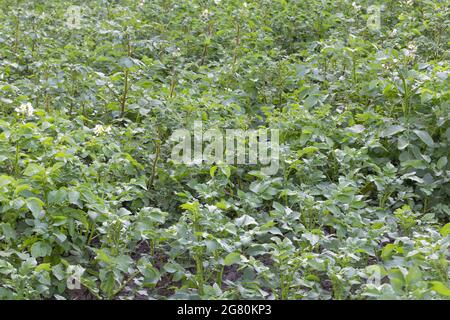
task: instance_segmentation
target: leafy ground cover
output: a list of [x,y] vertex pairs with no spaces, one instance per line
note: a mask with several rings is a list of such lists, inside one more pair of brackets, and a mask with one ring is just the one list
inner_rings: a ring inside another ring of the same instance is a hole
[[[450,298],[449,71],[449,1],[408,1],[354,2],[341,0],[287,1],[187,0],[179,1],[47,1],[0,1],[0,299],[446,299]],[[281,158],[277,175],[265,175],[259,166],[216,164],[184,165],[171,162],[171,134],[178,128],[192,128],[194,120],[202,120],[204,127],[251,129],[272,128],[280,130]],[[371,28],[377,13],[371,5],[380,5],[380,28]]]

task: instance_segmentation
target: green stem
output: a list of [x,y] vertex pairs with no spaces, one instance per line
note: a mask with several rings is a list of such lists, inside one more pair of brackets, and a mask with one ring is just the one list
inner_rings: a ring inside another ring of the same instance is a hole
[[110,298],[117,296],[134,278],[141,272],[137,271],[132,274],[131,274],[127,280],[123,282],[117,290],[113,292]]
[[93,222],[90,230],[88,239],[87,244],[87,246],[89,246],[93,238],[93,237],[95,230],[95,226],[96,226],[95,222]]
[[16,146],[15,156],[14,171],[15,176],[18,177],[19,175],[19,161],[20,155],[19,151],[20,151],[19,145],[19,141],[17,141]]
[[219,288],[222,286],[223,277],[224,267],[225,266],[221,266],[220,270],[217,276],[217,284]]
[[18,49],[20,34],[20,21],[19,17],[16,17],[16,22],[15,35],[15,39],[13,52],[16,53],[17,53]]
[[154,160],[152,166],[152,172],[150,180],[148,185],[148,189],[150,189],[152,187],[153,187],[155,176],[156,178],[156,173],[157,165],[160,155],[160,142],[159,142],[156,147],[156,152]]
[[121,98],[121,110],[120,114],[121,118],[123,118],[125,111],[126,102],[129,88],[128,79],[129,75],[129,71],[127,67],[124,72],[124,85],[123,94]]

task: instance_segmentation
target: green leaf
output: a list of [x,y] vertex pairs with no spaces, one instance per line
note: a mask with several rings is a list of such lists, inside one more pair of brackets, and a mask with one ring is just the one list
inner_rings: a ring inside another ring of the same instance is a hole
[[231,174],[231,170],[229,166],[221,166],[220,169],[223,174],[228,178],[230,178]]
[[97,254],[96,259],[97,259],[106,263],[110,263],[111,262],[111,258],[102,250],[100,249],[96,251]]
[[405,137],[401,136],[398,139],[397,144],[397,148],[400,150],[404,150],[409,144],[409,142]]
[[28,208],[32,213],[34,217],[34,218],[38,219],[40,216],[42,209],[43,211],[43,206],[44,204],[40,199],[36,198],[29,198],[27,199],[26,200],[26,204]]
[[313,146],[308,146],[310,147],[306,147],[301,150],[298,151],[298,156],[301,157],[301,156],[317,152],[319,150],[318,148]]
[[133,65],[133,61],[128,57],[124,57],[119,60],[119,65],[125,68],[131,68]]
[[428,133],[428,132],[421,130],[414,130],[414,133],[428,146],[433,148],[434,142],[432,138]]
[[68,199],[69,203],[76,205],[80,204],[79,203],[80,193],[76,191],[70,191],[68,194]]
[[224,259],[223,264],[226,266],[230,266],[241,261],[240,254],[241,253],[235,252],[228,254]]
[[161,224],[165,222],[165,220],[168,215],[168,213],[166,212],[164,212],[157,208],[153,208],[147,207],[141,210],[141,214],[146,217],[147,217],[154,222],[161,223]]
[[9,223],[0,223],[0,227],[1,233],[5,238],[8,241],[12,239],[15,240],[17,235],[16,232],[11,226]]
[[422,279],[422,274],[419,268],[417,267],[411,267],[408,272],[408,273],[405,278],[407,285],[411,285],[415,283],[416,283]]
[[144,277],[144,286],[147,287],[156,285],[161,278],[161,274],[160,274],[159,270],[152,266],[151,264],[147,263],[148,264],[138,266],[138,269]]
[[218,167],[215,165],[211,167],[210,170],[210,175],[213,179],[214,177]]
[[396,247],[396,245],[392,244],[387,244],[382,250],[381,254],[381,258],[385,261],[390,259],[392,255],[394,250]]
[[49,192],[48,197],[48,204],[63,204],[67,197],[67,193],[65,190],[61,189],[60,190],[54,191]]
[[348,128],[348,130],[354,133],[362,133],[365,129],[366,128],[362,125],[355,125],[353,126]]
[[174,273],[178,271],[179,269],[176,264],[170,263],[166,263],[168,264],[165,264],[163,268],[166,272],[170,273]]
[[49,263],[45,263],[38,265],[35,269],[35,271],[51,271],[51,264]]
[[197,212],[199,209],[199,203],[197,202],[190,202],[180,205],[181,208],[190,212],[193,213]]
[[107,270],[101,270],[99,279],[100,277],[101,282],[100,287],[103,292],[105,292],[108,298],[112,298],[113,288],[114,290],[115,284],[115,280],[114,273],[111,271]]
[[310,109],[310,108],[314,107],[314,106],[319,100],[319,99],[318,95],[312,94],[311,93],[304,101],[304,105],[306,109]]
[[444,283],[436,281],[432,281],[432,290],[443,296],[445,296],[450,297],[450,290]]
[[8,176],[3,175],[1,176],[0,177],[0,188],[5,186],[13,182],[14,180],[14,179]]
[[283,205],[282,205],[278,202],[274,201],[272,204],[272,207],[277,211],[284,214],[285,213],[285,209]]
[[440,158],[437,163],[437,168],[441,170],[446,166],[448,162],[447,157],[444,156]]
[[392,125],[383,130],[383,131],[381,135],[383,137],[389,137],[401,132],[405,130],[405,129],[403,126],[399,125]]
[[234,220],[236,221],[236,225],[240,227],[243,227],[251,225],[258,225],[258,224],[254,218],[249,216],[250,215],[244,215]]
[[114,264],[115,264],[117,269],[123,272],[126,272],[133,263],[133,261],[130,256],[126,255],[121,255],[114,258]]
[[29,164],[26,169],[25,169],[23,174],[26,176],[30,177],[44,172],[45,170],[43,167],[37,164],[31,163],[33,164]]
[[52,251],[52,247],[47,243],[46,242],[38,241],[33,244],[31,248],[31,254],[34,258],[45,257],[50,255]]
[[55,265],[51,268],[52,270],[52,274],[60,281],[62,281],[65,277],[65,271],[62,263]]
[[442,227],[439,231],[441,234],[441,235],[445,237],[446,236],[450,234],[450,223],[448,223]]
[[311,233],[304,233],[302,236],[302,238],[304,238],[310,242],[311,246],[315,246],[319,241],[320,239],[319,235],[318,235]]

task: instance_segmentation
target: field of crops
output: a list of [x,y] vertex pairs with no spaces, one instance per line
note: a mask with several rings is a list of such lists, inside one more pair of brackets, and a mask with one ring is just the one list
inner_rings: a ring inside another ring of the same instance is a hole
[[[90,1],[0,0],[0,299],[450,299],[450,181],[449,0],[348,1],[344,0],[94,0]],[[207,144],[205,136],[224,137],[234,131],[237,147],[242,142],[244,161],[229,161],[230,145]],[[214,159],[205,158],[206,149]]]

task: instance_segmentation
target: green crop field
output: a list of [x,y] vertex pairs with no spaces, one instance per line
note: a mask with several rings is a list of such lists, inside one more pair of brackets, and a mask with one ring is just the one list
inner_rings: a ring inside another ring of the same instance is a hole
[[344,0],[93,0],[89,1],[47,0],[0,0],[0,299],[122,299],[287,300],[450,299],[450,94],[449,87],[450,1],[433,0],[348,1]]

